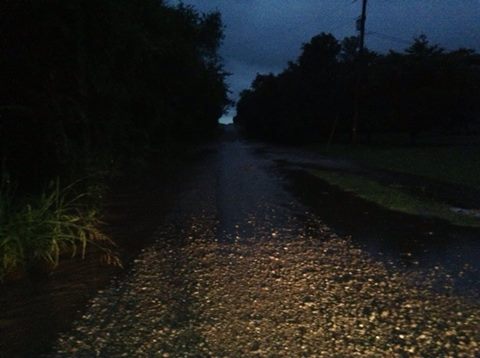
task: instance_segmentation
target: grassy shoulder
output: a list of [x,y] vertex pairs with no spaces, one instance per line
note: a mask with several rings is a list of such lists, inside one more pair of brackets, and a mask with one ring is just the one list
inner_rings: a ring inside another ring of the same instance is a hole
[[468,186],[480,190],[480,146],[424,146],[420,147],[390,146],[367,146],[361,145],[354,147],[346,145],[333,145],[327,148],[326,146],[320,148],[321,153],[333,157],[354,160],[375,168],[384,169],[422,176],[445,182]]
[[341,173],[322,170],[312,170],[311,173],[317,177],[343,190],[350,192],[363,199],[374,203],[386,209],[414,215],[429,216],[445,220],[455,225],[475,227],[480,227],[480,219],[452,211],[450,207],[446,204],[412,195],[392,186],[387,186],[370,179],[358,175]]

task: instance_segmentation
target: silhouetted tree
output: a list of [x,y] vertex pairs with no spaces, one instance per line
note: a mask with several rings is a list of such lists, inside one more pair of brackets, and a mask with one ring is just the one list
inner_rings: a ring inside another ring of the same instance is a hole
[[22,184],[42,183],[52,176],[69,173],[74,176],[93,167],[103,166],[107,163],[131,160],[160,148],[173,140],[198,140],[214,132],[218,120],[229,103],[224,72],[218,49],[224,35],[220,13],[200,14],[192,7],[182,5],[174,7],[161,0],[62,0],[40,1],[1,1],[3,23],[1,42],[0,70],[2,85],[0,89],[0,131],[2,175],[7,173]]
[[338,82],[338,58],[341,48],[337,40],[330,34],[323,33],[312,38],[310,42],[303,45],[301,54],[296,63],[290,63],[287,69],[277,76],[271,74],[267,76],[258,75],[252,85],[252,89],[242,93],[237,108],[237,114],[235,121],[244,127],[245,131],[251,135],[277,141],[293,142],[314,140],[328,132],[330,123],[337,113],[337,107],[335,103],[335,94],[332,90]]
[[[464,49],[448,52],[436,45],[431,45],[424,35],[414,39],[412,44],[402,53],[391,51],[385,55],[380,55],[366,49],[362,61],[367,71],[361,85],[360,132],[371,138],[374,133],[408,133],[413,143],[420,133],[449,131],[468,128],[468,124],[479,116],[480,80],[479,56],[472,50]],[[286,142],[320,141],[337,132],[347,133],[352,119],[358,57],[356,37],[347,37],[340,44],[332,35],[322,33],[303,46],[301,54],[296,62],[290,62],[287,68],[278,75],[258,76],[249,90],[243,92],[237,105],[237,115],[235,120],[244,130],[246,134],[264,139]]]

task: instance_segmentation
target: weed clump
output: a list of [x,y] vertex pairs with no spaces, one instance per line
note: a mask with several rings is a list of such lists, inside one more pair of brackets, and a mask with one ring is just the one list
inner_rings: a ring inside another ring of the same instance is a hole
[[98,195],[98,190],[90,190],[89,185],[82,189],[83,193],[78,193],[79,181],[62,188],[58,179],[51,183],[40,195],[29,198],[16,199],[10,186],[5,184],[0,187],[0,281],[12,273],[31,269],[41,265],[53,268],[57,266],[61,258],[67,255],[73,257],[78,256],[85,257],[88,244],[97,248],[102,252],[102,257],[107,263],[115,265],[122,265],[115,251],[115,244],[109,237],[102,232],[98,208],[92,196]]

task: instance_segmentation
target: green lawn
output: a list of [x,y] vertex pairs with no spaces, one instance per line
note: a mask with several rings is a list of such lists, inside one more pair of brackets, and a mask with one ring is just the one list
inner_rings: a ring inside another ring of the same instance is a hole
[[446,220],[455,225],[480,227],[480,219],[473,217],[456,213],[450,210],[448,205],[428,199],[422,198],[403,191],[395,187],[391,187],[359,175],[334,172],[323,170],[312,170],[311,173],[317,177],[345,191],[351,192],[361,198],[374,203],[386,209],[415,215],[430,216]]
[[324,146],[319,149],[321,153],[331,157],[341,158],[354,160],[372,167],[407,173],[431,178],[445,182],[464,185],[475,188],[480,190],[480,146],[442,146],[408,147],[364,146],[360,145],[355,147],[344,145],[333,145],[328,148]]

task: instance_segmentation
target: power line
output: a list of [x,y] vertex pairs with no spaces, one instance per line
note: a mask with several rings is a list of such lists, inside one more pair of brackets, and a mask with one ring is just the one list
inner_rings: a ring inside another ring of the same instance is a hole
[[351,17],[350,19],[349,17],[348,22],[343,23],[336,26],[331,29],[331,32],[337,31],[337,30],[346,28],[348,26],[352,26],[350,20],[351,22]]
[[380,38],[394,42],[403,44],[410,45],[412,42],[403,38],[398,37],[375,31],[371,31],[373,32],[369,32],[365,35],[372,35],[377,37]]

